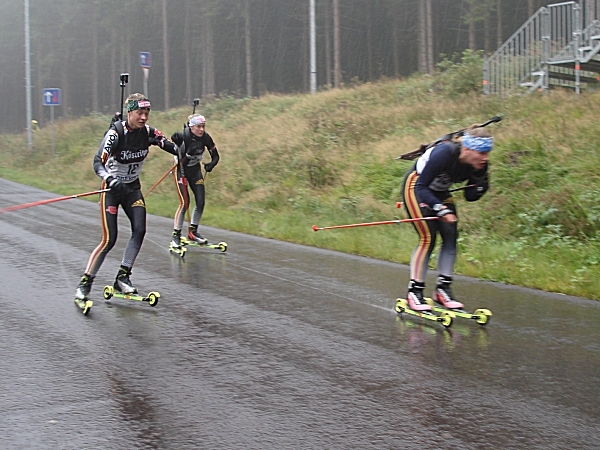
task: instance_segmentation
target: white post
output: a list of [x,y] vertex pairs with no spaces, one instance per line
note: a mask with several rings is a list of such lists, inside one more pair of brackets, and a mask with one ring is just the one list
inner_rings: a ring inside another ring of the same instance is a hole
[[54,158],[55,154],[54,131],[54,107],[52,104],[50,107],[51,127],[51,155],[52,159]]
[[310,7],[309,5],[310,13],[310,78],[310,88],[311,94],[315,95],[317,82],[316,75],[316,35],[315,12],[315,0],[310,0]]

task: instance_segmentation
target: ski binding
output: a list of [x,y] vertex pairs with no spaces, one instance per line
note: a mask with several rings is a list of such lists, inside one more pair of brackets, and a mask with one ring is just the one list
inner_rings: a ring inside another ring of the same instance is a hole
[[175,247],[171,241],[169,248],[170,252],[174,253],[178,255],[183,258],[187,250],[185,246],[183,244],[178,247]]
[[416,311],[408,307],[406,299],[399,298],[396,300],[395,311],[399,314],[404,313],[440,323],[445,327],[450,327],[455,316],[454,311],[446,310],[440,311],[440,315],[433,314],[431,311]]
[[112,297],[138,301],[144,302],[148,302],[149,305],[153,307],[158,303],[158,299],[160,298],[160,294],[157,292],[150,292],[147,296],[143,296],[136,294],[125,294],[121,292],[115,290],[113,286],[108,285],[104,287],[103,295],[106,300],[108,300]]

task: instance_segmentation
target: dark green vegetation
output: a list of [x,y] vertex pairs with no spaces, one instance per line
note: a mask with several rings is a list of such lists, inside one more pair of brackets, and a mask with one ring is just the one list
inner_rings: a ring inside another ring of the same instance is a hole
[[[402,80],[391,80],[322,92],[317,95],[266,95],[258,99],[224,98],[200,105],[199,110],[208,117],[207,131],[214,137],[223,159],[207,178],[207,208],[203,224],[398,262],[407,263],[416,241],[410,224],[393,225],[313,232],[312,227],[403,218],[403,212],[395,208],[403,175],[412,163],[393,158],[446,133],[501,114],[503,121],[490,126],[497,144],[491,155],[491,189],[481,201],[467,204],[458,192],[461,236],[457,273],[599,300],[600,229],[599,134],[600,93],[551,92],[504,99],[487,98],[463,88],[462,71],[471,70],[467,64],[449,65],[444,72]],[[95,116],[56,123],[56,158],[50,159],[50,127],[36,132],[34,152],[28,153],[25,135],[2,136],[0,176],[65,195],[97,189],[100,181],[92,172],[91,161],[109,121],[108,116]],[[149,212],[171,217],[176,209],[174,181],[169,177],[147,197]],[[173,163],[169,154],[153,149],[145,167],[142,182],[145,193]],[[169,135],[181,127],[190,112],[187,108],[152,113],[150,123]]]

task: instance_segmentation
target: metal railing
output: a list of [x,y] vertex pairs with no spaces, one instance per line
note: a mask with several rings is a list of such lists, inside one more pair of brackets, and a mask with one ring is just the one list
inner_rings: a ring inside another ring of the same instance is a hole
[[520,88],[525,88],[532,90],[548,88],[548,62],[556,57],[568,58],[573,62],[577,55],[576,49],[580,47],[578,37],[581,37],[580,17],[578,13],[580,6],[573,1],[549,5],[541,8],[530,18],[492,55],[484,63],[484,93],[505,96]]

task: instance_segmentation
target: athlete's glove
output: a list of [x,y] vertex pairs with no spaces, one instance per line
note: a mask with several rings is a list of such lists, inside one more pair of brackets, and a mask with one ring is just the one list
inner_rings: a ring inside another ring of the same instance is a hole
[[207,172],[211,172],[215,166],[216,164],[216,162],[212,162],[212,160],[210,163],[206,163],[205,162],[204,167],[206,171]]
[[121,181],[114,177],[110,176],[106,179],[106,185],[110,190],[111,193],[118,194],[123,193],[126,187]]

